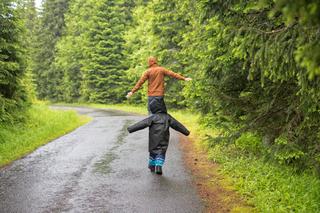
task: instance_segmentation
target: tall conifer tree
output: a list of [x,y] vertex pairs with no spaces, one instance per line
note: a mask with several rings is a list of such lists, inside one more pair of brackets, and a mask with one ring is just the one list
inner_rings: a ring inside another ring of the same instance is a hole
[[21,38],[22,32],[22,24],[17,13],[17,9],[13,6],[13,1],[8,0],[4,0],[0,2],[0,122],[7,121],[12,121],[14,114],[15,110],[23,106],[26,99],[25,91],[21,84],[21,79],[23,78],[25,70],[25,64],[23,58],[23,54]]
[[82,64],[85,58],[84,53],[84,48],[87,44],[87,40],[88,41],[86,32],[89,30],[89,22],[90,18],[96,11],[96,0],[74,0],[70,2],[69,10],[65,17],[66,27],[65,34],[62,38],[57,44],[57,51],[55,63],[55,67],[63,72],[63,89],[64,91],[63,100],[69,102],[74,102],[79,101],[81,97],[80,88],[82,81]]
[[63,73],[58,69],[54,66],[55,54],[56,51],[55,47],[57,42],[63,34],[64,25],[64,15],[67,10],[68,6],[68,0],[45,0],[43,4],[43,10],[40,15],[40,22],[39,31],[37,37],[37,50],[34,59],[34,67],[33,69],[36,81],[37,92],[40,99],[46,99],[57,100],[61,99],[63,91],[61,90],[61,86],[63,77]]
[[34,0],[18,0],[18,6],[20,13],[21,18],[25,29],[23,35],[23,44],[25,49],[25,53],[24,56],[26,63],[26,74],[23,80],[23,84],[25,87],[30,100],[34,100],[36,97],[35,86],[33,80],[32,70],[33,66],[33,58],[36,52],[35,49],[35,44],[37,43],[36,36],[36,29],[38,25],[38,20],[37,11]]
[[97,2],[97,10],[93,15],[89,23],[90,27],[87,33],[88,43],[84,50],[85,52],[85,59],[83,65],[83,75],[82,94],[86,100],[91,102],[106,103],[120,102],[124,99],[127,89],[125,77],[125,71],[127,67],[126,63],[124,48],[124,41],[123,36],[126,29],[126,14],[123,6],[123,2],[119,0],[106,0]]

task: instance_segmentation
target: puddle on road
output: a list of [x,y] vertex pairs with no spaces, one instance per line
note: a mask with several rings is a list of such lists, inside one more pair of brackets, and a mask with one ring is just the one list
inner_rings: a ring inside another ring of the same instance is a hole
[[124,124],[121,130],[120,131],[119,135],[118,135],[116,143],[119,145],[117,147],[125,143],[125,140],[124,139],[128,136],[129,132],[128,133],[127,128],[134,122],[131,120],[126,120],[125,119]]
[[113,172],[111,165],[112,161],[120,157],[118,155],[113,152],[125,143],[125,139],[128,135],[129,134],[127,130],[128,126],[130,126],[133,122],[133,120],[125,120],[122,128],[119,132],[118,136],[116,140],[115,146],[114,146],[103,156],[101,160],[100,160],[94,164],[95,170],[93,171],[103,174],[108,174]]
[[108,174],[113,172],[112,169],[111,165],[112,161],[118,158],[118,155],[117,155],[111,151],[107,153],[106,153],[101,160],[100,160],[94,164],[95,170],[95,172],[103,174]]

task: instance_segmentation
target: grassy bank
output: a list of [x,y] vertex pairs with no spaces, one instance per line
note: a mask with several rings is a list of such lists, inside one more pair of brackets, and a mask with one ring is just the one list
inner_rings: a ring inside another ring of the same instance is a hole
[[46,105],[33,105],[26,113],[26,117],[24,122],[12,125],[6,125],[2,124],[0,127],[0,166],[5,165],[31,152],[40,146],[54,139],[67,133],[84,124],[90,120],[90,118],[83,116],[79,116],[75,111],[66,111],[50,110]]
[[[196,146],[207,149],[208,159],[220,163],[220,172],[228,178],[227,182],[231,182],[235,189],[245,197],[249,203],[256,207],[257,212],[320,212],[320,179],[309,174],[298,174],[292,169],[286,166],[271,163],[241,150],[234,145],[224,146],[208,144],[204,139],[206,135],[215,135],[217,130],[201,127],[198,123],[199,115],[186,111],[169,111],[172,115],[187,126],[192,132],[191,137],[196,140]],[[143,114],[147,114],[146,106],[116,105],[89,104],[88,106],[99,108],[105,108],[114,109]]]
[[320,179],[307,173],[298,174],[290,167],[283,165],[276,164],[250,154],[244,153],[238,148],[234,144],[226,146],[217,145],[209,149],[208,155],[210,160],[217,162],[222,165],[221,172],[229,177],[233,183],[235,189],[247,198],[249,203],[255,206],[259,212],[302,212],[308,213],[315,212],[313,213],[320,212]]

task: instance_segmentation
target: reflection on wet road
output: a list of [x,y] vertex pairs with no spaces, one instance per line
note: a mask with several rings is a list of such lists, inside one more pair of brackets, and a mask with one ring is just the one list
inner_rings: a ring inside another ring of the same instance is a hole
[[[148,154],[147,150],[148,142],[148,129],[128,135],[126,128],[131,124],[142,119],[142,117],[118,111],[90,109],[92,108],[72,107],[82,114],[86,114],[94,118],[93,121],[62,137],[40,148],[31,154],[7,167],[0,169],[0,213],[67,212],[180,212],[201,212],[203,208],[200,199],[191,183],[190,174],[185,170],[178,147],[178,133],[172,132],[163,176],[158,176],[150,173],[147,167]],[[62,109],[68,109],[71,107],[55,107]]]

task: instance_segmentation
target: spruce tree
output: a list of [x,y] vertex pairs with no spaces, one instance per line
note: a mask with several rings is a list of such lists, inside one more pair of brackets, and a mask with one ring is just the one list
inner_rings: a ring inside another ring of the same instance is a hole
[[25,87],[30,100],[34,100],[36,97],[35,86],[33,80],[32,70],[33,66],[33,58],[36,52],[35,51],[35,45],[37,41],[36,38],[36,27],[38,26],[38,22],[37,11],[34,0],[19,0],[18,2],[18,6],[20,13],[21,18],[23,22],[24,28],[25,29],[23,35],[23,45],[25,50],[25,54],[24,56],[26,63],[26,73],[24,78],[23,79],[23,84]]
[[86,35],[88,39],[87,45],[84,50],[85,52],[85,57],[82,70],[83,74],[82,94],[85,99],[91,102],[104,103],[115,103],[124,100],[127,89],[127,85],[125,77],[125,71],[128,67],[125,63],[124,42],[123,36],[125,31],[126,16],[123,5],[123,2],[118,0],[109,0],[105,1],[97,1],[97,9],[90,19],[89,23],[90,27]]
[[63,72],[63,88],[64,92],[63,96],[63,100],[69,102],[78,102],[81,98],[81,94],[80,90],[82,81],[82,63],[85,58],[84,53],[84,48],[86,45],[87,40],[86,33],[89,29],[88,21],[95,12],[96,5],[96,1],[92,0],[75,0],[70,2],[69,10],[65,17],[66,26],[65,31],[65,35],[59,41],[56,46],[57,51],[56,56],[55,63],[55,67]]
[[63,34],[64,26],[64,15],[67,10],[68,6],[68,0],[45,0],[43,3],[43,9],[40,15],[40,24],[37,39],[38,40],[36,49],[36,53],[34,57],[34,66],[33,71],[35,76],[36,88],[39,99],[49,99],[55,101],[60,100],[63,95],[63,91],[62,84],[63,74],[61,70],[57,69],[54,63],[56,50],[56,44],[57,42]]
[[21,21],[18,15],[17,10],[14,6],[13,1],[8,0],[4,0],[0,2],[0,122],[8,121],[12,121],[15,116],[16,110],[21,108],[24,104],[26,100],[26,94],[24,89],[21,84],[21,79],[23,78],[25,70],[25,64],[23,58],[24,53],[22,47],[21,36],[23,32],[22,28],[23,29]]

